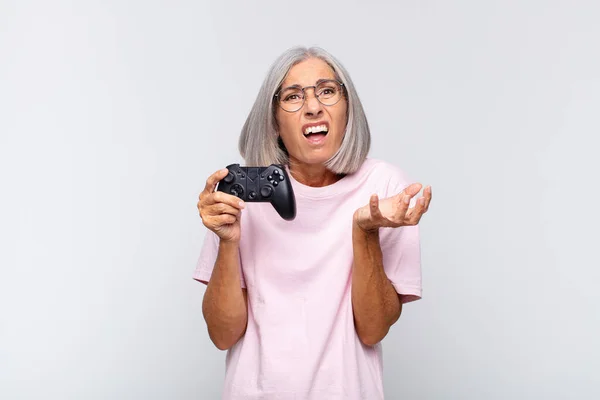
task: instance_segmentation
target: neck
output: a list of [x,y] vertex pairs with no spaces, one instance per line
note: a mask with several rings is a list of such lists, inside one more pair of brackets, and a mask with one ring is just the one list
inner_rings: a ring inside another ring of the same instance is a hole
[[339,180],[344,176],[333,173],[321,164],[307,164],[299,163],[293,160],[290,160],[290,173],[296,181],[310,187],[321,187],[331,185]]

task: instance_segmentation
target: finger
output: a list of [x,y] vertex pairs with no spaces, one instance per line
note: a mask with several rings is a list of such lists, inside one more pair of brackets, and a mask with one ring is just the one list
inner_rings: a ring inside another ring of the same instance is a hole
[[214,221],[216,229],[217,228],[225,225],[229,225],[234,223],[237,221],[237,217],[229,214],[223,214],[218,216],[214,217]]
[[418,194],[422,187],[422,184],[418,183],[413,183],[408,186],[404,189],[402,193],[405,195],[407,195],[411,198]]
[[418,199],[417,204],[413,210],[411,210],[410,223],[413,224],[418,224],[423,215],[423,214],[427,212],[432,196],[432,191],[431,186],[427,186],[424,190],[424,196]]
[[401,203],[401,209],[404,213],[408,210],[410,203],[411,199],[419,192],[422,186],[420,183],[415,183],[408,186],[398,195]]
[[219,170],[214,173],[208,177],[205,187],[204,192],[208,193],[212,193],[215,189],[218,182],[227,176],[229,170],[226,168]]
[[422,216],[425,211],[425,207],[426,201],[425,197],[422,197],[418,199],[416,206],[412,209],[411,210],[409,220],[409,224],[414,225],[418,224]]
[[411,221],[418,216],[419,221],[423,214],[427,212],[431,198],[431,187],[429,186],[424,189],[424,195],[418,199],[414,208],[407,213],[410,215],[409,218]]
[[432,195],[432,190],[431,186],[429,186],[425,188],[424,193],[425,201],[424,212],[427,212],[431,201]]
[[409,211],[410,203],[411,199],[414,195],[409,194],[403,191],[404,192],[400,193],[399,199],[400,203],[400,208],[399,213],[401,217],[406,215]]
[[381,213],[379,209],[379,202],[378,195],[376,194],[372,194],[370,200],[370,212],[372,219],[378,219],[381,217]]
[[209,206],[214,204],[223,203],[235,208],[240,209],[245,208],[245,202],[238,197],[227,193],[221,192],[215,192],[207,196],[205,200],[205,205]]
[[241,212],[240,208],[233,207],[228,204],[224,203],[217,203],[206,207],[205,210],[206,214],[212,216],[218,216],[223,214],[227,214],[232,215],[237,217]]

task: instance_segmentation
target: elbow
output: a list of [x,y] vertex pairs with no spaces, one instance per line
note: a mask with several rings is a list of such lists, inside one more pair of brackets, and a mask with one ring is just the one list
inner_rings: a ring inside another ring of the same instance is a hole
[[235,345],[246,332],[247,324],[247,314],[245,311],[240,313],[227,313],[221,312],[213,313],[205,307],[203,309],[203,313],[206,324],[209,337],[215,346],[220,350],[228,350]]
[[223,341],[224,340],[216,340],[211,337],[211,339],[216,348],[222,351],[225,351],[230,349],[235,343]]
[[384,337],[380,337],[373,335],[371,336],[359,336],[360,339],[363,344],[364,345],[368,347],[372,347],[380,343],[383,338]]
[[372,347],[376,345],[376,344],[380,342],[378,339],[369,337],[360,337],[362,344],[368,347]]
[[228,350],[236,344],[241,337],[241,335],[238,337],[231,336],[227,337],[220,335],[211,333],[209,329],[209,336],[211,340],[216,347],[218,349],[222,351]]
[[366,327],[366,323],[361,323],[355,319],[355,327],[357,335],[362,343],[367,346],[371,347],[376,345],[384,339],[388,334],[391,328],[399,318],[400,313],[397,313],[388,321],[381,320],[377,321],[370,321]]
[[234,346],[244,335],[246,331],[247,325],[246,320],[244,320],[243,323],[235,324],[235,327],[226,328],[222,327],[212,327],[209,325],[208,329],[208,333],[210,338],[213,343],[218,349],[223,351],[228,350]]
[[357,332],[360,340],[363,344],[369,347],[373,347],[379,343],[384,339],[388,332],[389,328],[381,331],[361,332]]

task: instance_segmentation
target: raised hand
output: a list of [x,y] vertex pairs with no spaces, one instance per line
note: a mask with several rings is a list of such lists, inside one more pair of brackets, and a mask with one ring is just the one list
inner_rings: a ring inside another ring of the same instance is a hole
[[419,198],[413,208],[409,208],[410,201],[414,196],[418,194],[422,187],[421,183],[416,183],[410,185],[401,192],[395,195],[379,201],[378,197],[375,193],[371,196],[369,204],[358,209],[354,214],[354,223],[365,232],[374,231],[382,227],[395,227],[417,225],[424,213],[428,210],[432,195],[431,187],[429,186],[424,189],[423,196]]

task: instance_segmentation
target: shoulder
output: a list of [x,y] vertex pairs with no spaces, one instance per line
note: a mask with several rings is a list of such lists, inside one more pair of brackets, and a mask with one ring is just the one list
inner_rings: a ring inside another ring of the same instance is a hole
[[361,167],[361,171],[368,176],[368,180],[372,182],[377,182],[377,186],[381,187],[386,192],[399,192],[414,182],[410,175],[401,167],[398,164],[380,159],[372,158],[366,158]]

